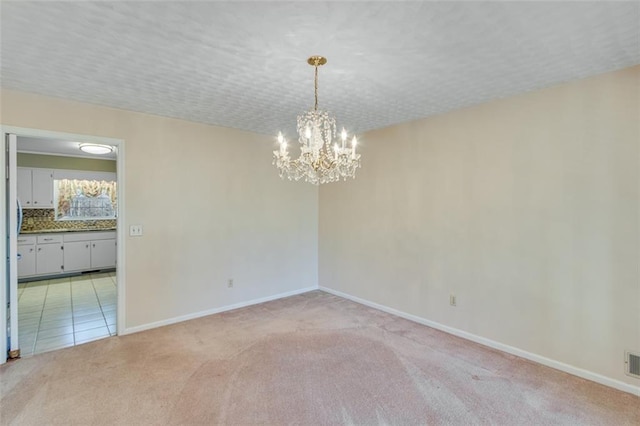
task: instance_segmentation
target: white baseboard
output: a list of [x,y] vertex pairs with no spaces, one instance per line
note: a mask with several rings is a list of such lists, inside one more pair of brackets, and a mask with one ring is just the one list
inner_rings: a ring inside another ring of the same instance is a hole
[[555,369],[616,389],[638,396],[640,396],[640,386],[635,386],[595,373],[529,352],[470,333],[410,314],[326,287],[319,286],[319,289],[326,292],[403,318],[424,325],[431,327],[462,338],[514,355],[530,360]]
[[313,286],[265,297],[242,302],[217,308],[180,316],[124,329],[124,333],[119,333],[119,335],[127,335],[164,326],[202,317],[232,310],[283,298],[319,289],[317,286]]

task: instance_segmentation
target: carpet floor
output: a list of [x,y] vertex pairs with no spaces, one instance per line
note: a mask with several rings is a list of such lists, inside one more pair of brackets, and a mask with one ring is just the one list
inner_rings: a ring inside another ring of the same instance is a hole
[[279,425],[387,424],[394,425],[466,425],[483,424],[506,425],[640,425],[640,398],[513,356],[512,356],[320,291],[312,292],[126,336],[118,336],[10,362],[0,367],[0,424],[22,425],[72,424],[83,425],[148,425],[217,424],[240,425],[260,424]]

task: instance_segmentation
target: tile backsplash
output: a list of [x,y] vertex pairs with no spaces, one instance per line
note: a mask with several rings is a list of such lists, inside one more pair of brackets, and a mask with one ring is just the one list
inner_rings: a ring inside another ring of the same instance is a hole
[[55,209],[23,209],[23,221],[20,232],[26,232],[51,231],[58,230],[62,231],[67,230],[91,230],[112,229],[116,227],[117,219],[101,220],[89,220],[85,221],[79,220],[55,221]]

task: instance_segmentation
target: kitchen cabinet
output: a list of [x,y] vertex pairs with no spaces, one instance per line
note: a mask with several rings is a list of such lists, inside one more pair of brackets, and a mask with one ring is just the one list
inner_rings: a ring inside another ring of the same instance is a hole
[[90,241],[76,241],[72,242],[64,242],[64,268],[65,272],[86,270],[91,268],[91,258]]
[[105,240],[91,241],[91,268],[104,268],[115,267],[116,263],[116,255],[117,251],[116,246],[116,239],[109,239]]
[[18,243],[18,258],[17,265],[19,277],[35,275],[36,273],[36,236],[27,236],[25,237],[19,237],[17,241]]
[[64,268],[66,272],[83,270],[107,269],[116,267],[116,231],[106,231],[104,232],[92,232],[70,233],[64,235],[64,243],[65,259]]
[[17,196],[21,203],[24,208],[32,207],[32,169],[21,168],[19,166],[17,169],[17,179],[16,183],[17,189]]
[[53,202],[53,171],[45,169],[32,169],[32,191],[33,207],[41,208],[45,207],[50,208],[54,207]]
[[22,235],[18,236],[18,278],[58,275],[64,273],[69,273],[116,268],[116,231],[93,231],[91,232],[72,232],[56,234],[44,234]]
[[63,260],[63,250],[62,235],[37,235],[36,254],[36,274],[40,275],[53,274],[58,274],[64,271]]
[[17,194],[22,204],[23,208],[53,208],[53,170],[47,169],[25,168],[17,167]]

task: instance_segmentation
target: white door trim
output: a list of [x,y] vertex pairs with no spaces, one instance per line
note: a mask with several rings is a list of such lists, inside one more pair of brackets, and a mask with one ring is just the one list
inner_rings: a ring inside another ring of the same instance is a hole
[[[6,256],[9,267],[7,285],[10,289],[8,302],[10,306],[10,324],[4,324],[3,329],[10,327],[11,332],[10,337],[11,344],[8,350],[11,351],[19,349],[18,323],[17,319],[18,309],[17,283],[18,279],[17,268],[17,261],[18,251],[17,247],[18,225],[18,218],[14,213],[16,209],[17,191],[17,169],[16,165],[17,155],[17,135],[6,133],[3,138],[7,146],[6,154],[15,158],[8,158],[6,162],[8,183],[5,187],[7,191],[7,196],[2,199],[9,203],[5,211],[13,213],[6,218],[8,233],[6,240],[9,248],[8,253],[15,252],[15,255]],[[6,315],[3,316],[6,322]]]
[[[117,267],[116,271],[117,289],[117,334],[124,334],[126,321],[125,312],[126,295],[125,274],[125,239],[126,235],[125,200],[125,140],[98,136],[68,133],[38,129],[0,125],[0,132],[2,136],[3,144],[7,134],[14,134],[18,136],[73,140],[74,141],[111,145],[116,148],[117,156],[117,178],[118,182],[117,189],[118,204],[117,209]],[[0,247],[0,277],[7,277],[6,261],[7,257],[6,249],[7,231],[6,225],[8,218],[5,217],[7,211],[6,200],[6,183],[0,186],[0,202],[2,215],[0,235],[2,240]],[[0,316],[0,340],[2,347],[0,351],[0,364],[5,363],[7,358],[6,344],[7,340],[6,313],[4,313],[7,305],[7,296],[6,287],[2,286],[0,293],[0,306],[3,310]],[[7,164],[6,152],[4,148],[0,152],[0,164]]]

